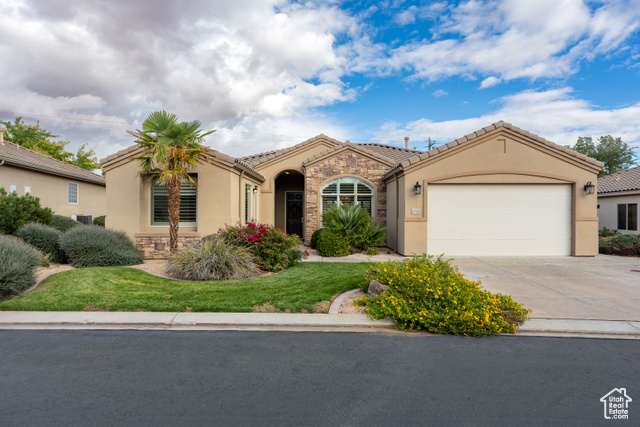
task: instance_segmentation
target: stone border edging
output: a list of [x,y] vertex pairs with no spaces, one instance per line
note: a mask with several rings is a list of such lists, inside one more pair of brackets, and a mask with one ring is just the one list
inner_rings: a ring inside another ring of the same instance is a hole
[[343,293],[338,296],[331,304],[328,314],[339,314],[339,309],[341,305],[347,297],[361,290],[357,288]]

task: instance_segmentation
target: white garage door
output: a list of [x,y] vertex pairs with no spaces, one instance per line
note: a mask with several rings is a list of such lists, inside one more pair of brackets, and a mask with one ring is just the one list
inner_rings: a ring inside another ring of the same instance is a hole
[[465,185],[429,184],[428,189],[428,253],[433,254],[461,255],[510,256],[535,255],[542,256],[565,256],[571,254],[571,185],[516,184],[512,185],[491,184]]

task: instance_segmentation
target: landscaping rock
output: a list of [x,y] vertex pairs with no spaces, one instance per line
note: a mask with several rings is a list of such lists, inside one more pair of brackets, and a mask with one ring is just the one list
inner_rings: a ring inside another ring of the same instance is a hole
[[382,284],[375,280],[371,280],[370,283],[369,287],[367,291],[367,295],[374,296],[379,295],[386,291],[388,286]]

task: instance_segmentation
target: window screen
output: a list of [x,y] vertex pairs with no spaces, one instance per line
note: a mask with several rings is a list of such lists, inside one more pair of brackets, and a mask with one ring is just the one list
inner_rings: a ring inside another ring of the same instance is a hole
[[627,228],[627,205],[625,204],[618,204],[618,221],[617,228],[620,230],[626,230]]
[[68,186],[68,203],[75,204],[79,203],[78,202],[78,185],[75,183],[69,183]]

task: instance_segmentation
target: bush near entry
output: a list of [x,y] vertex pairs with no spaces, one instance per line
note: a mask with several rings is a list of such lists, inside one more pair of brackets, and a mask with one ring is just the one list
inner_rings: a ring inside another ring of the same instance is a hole
[[29,245],[5,236],[0,236],[0,298],[12,295],[35,283],[35,268],[40,265],[42,256],[36,249]]
[[349,245],[365,250],[369,247],[379,245],[385,242],[387,234],[386,229],[378,223],[372,220],[368,213],[358,205],[346,205],[346,204],[331,209],[322,214],[322,221],[324,228],[328,229],[344,237]]
[[509,296],[491,293],[482,289],[478,283],[465,279],[462,273],[441,256],[437,257],[423,255],[403,262],[395,262],[377,263],[367,275],[363,288],[373,279],[388,286],[387,290],[379,296],[362,298],[355,303],[359,306],[366,307],[366,311],[373,319],[390,318],[396,322],[399,329],[406,330],[420,329],[431,333],[463,335],[480,337],[502,333],[516,333],[515,325],[523,322],[529,312]]
[[324,229],[322,233],[319,236],[316,246],[316,248],[319,254],[324,257],[338,257],[347,256],[350,254],[349,243],[346,237],[329,229]]
[[40,206],[40,199],[27,194],[23,196],[19,196],[15,193],[8,194],[4,188],[0,187],[0,234],[13,235],[19,228],[28,223],[35,222],[50,225],[52,218],[53,211],[48,208],[44,208]]

